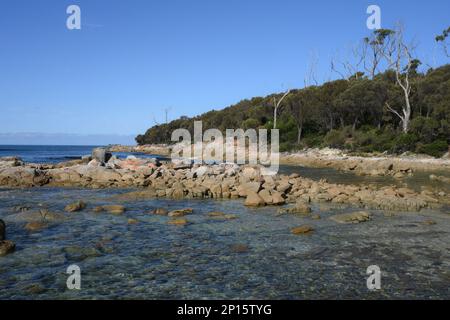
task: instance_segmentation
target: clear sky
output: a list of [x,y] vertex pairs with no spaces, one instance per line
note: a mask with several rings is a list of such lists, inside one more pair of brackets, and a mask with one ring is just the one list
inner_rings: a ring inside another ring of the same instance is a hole
[[[302,86],[311,55],[318,58],[317,75],[322,81],[337,76],[330,74],[330,60],[333,55],[368,35],[366,10],[369,4],[380,5],[382,12],[382,27],[389,28],[398,20],[406,26],[406,33],[417,40],[419,58],[440,66],[446,61],[434,42],[434,36],[450,25],[450,0],[406,1],[381,1],[347,0],[343,1],[257,0],[85,0],[81,1],[51,0],[30,1],[26,0],[1,0],[0,11],[0,134],[7,134],[36,132],[50,134],[67,134],[94,135],[132,135],[143,132],[155,123],[164,121],[164,108],[169,108],[169,120],[185,115],[191,116],[213,109],[220,109],[244,99]],[[66,9],[71,3],[81,7],[81,30],[67,30],[66,25]]]

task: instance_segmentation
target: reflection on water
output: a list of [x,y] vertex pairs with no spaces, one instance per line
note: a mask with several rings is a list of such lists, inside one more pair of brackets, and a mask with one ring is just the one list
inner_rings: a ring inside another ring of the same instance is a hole
[[[354,210],[346,207],[316,206],[312,209],[323,218],[316,220],[294,216],[276,216],[276,208],[248,209],[239,201],[195,200],[187,201],[149,200],[126,203],[127,211],[121,216],[90,212],[95,205],[118,203],[111,200],[111,196],[128,190],[39,189],[0,190],[0,218],[7,222],[9,238],[17,244],[16,253],[0,258],[0,299],[29,298],[54,298],[63,299],[86,298],[173,298],[309,299],[322,298],[356,298],[370,299],[391,297],[414,298],[449,298],[450,270],[450,253],[448,249],[450,238],[450,220],[446,214],[438,212],[423,212],[419,214],[402,214],[386,218],[382,212],[374,211],[374,221],[353,225],[340,225],[326,219],[332,214]],[[65,219],[53,222],[49,228],[33,233],[23,230],[24,223],[11,209],[16,206],[28,206],[32,208],[47,208],[51,211],[62,213],[65,204],[81,198],[89,205],[83,212],[64,214]],[[158,207],[173,209],[192,207],[195,213],[186,217],[192,223],[184,227],[170,226],[166,217],[152,215],[147,212]],[[371,265],[378,265],[382,271],[382,291],[369,292],[366,286],[366,268]],[[81,267],[82,288],[79,292],[66,290],[66,269],[71,263]],[[305,224],[312,225],[315,230],[310,236],[297,236],[290,234],[290,228]],[[238,219],[225,221],[211,218],[206,214],[213,210],[237,215]],[[423,224],[423,220],[432,218],[436,225]],[[138,224],[128,224],[129,217],[138,220]]]

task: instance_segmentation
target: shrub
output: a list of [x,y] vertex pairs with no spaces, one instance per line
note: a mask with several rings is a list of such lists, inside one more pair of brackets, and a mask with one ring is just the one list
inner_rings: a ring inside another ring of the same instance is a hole
[[393,140],[396,136],[389,130],[382,131],[375,128],[370,129],[372,130],[367,130],[364,132],[357,131],[354,136],[355,142],[355,149],[359,150],[363,152],[383,152],[387,150],[391,150],[393,146]]
[[310,135],[303,138],[301,143],[306,147],[312,148],[314,147],[318,147],[322,144],[324,137],[320,135]]
[[342,130],[331,130],[325,135],[324,140],[324,145],[329,147],[336,148],[342,148],[345,144],[347,137],[344,131]]
[[281,142],[279,146],[279,150],[280,152],[293,151],[295,149],[296,145],[294,143],[288,142]]
[[429,155],[435,157],[441,157],[447,152],[449,147],[446,140],[438,140],[428,144],[418,144],[416,150],[417,153],[421,153]]
[[403,133],[398,136],[398,137],[394,139],[392,149],[391,149],[393,153],[402,153],[408,151],[413,151],[415,150],[415,146],[418,141],[418,137],[415,134],[411,133]]
[[259,126],[259,121],[253,118],[248,118],[250,119],[245,120],[241,123],[241,127],[245,130],[250,129],[257,129]]
[[438,121],[435,119],[420,116],[415,118],[411,122],[411,127],[410,125],[411,132],[415,134],[420,137],[422,142],[427,143],[432,143],[435,139],[438,133],[440,125]]

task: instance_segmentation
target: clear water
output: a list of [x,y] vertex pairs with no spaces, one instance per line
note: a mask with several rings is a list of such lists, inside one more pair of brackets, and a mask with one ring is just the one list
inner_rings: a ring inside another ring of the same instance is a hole
[[386,186],[407,187],[418,192],[420,192],[424,186],[438,192],[443,191],[450,194],[450,184],[444,182],[431,180],[429,175],[434,174],[440,176],[450,177],[449,171],[416,172],[402,179],[397,179],[390,176],[358,176],[351,172],[340,171],[332,168],[310,168],[292,165],[282,165],[280,168],[279,173],[284,174],[298,173],[303,177],[314,180],[327,179],[328,182],[337,184],[372,185],[380,187]]
[[[328,219],[331,214],[359,210],[347,206],[315,205],[312,210],[322,216],[320,220],[288,215],[277,216],[277,208],[270,207],[255,209],[245,208],[242,201],[199,200],[179,201],[161,199],[123,202],[128,210],[121,216],[91,212],[92,207],[105,204],[121,204],[113,196],[130,191],[121,189],[99,190],[59,188],[11,189],[0,188],[0,218],[7,223],[7,237],[16,243],[16,252],[0,259],[0,299],[184,299],[219,299],[223,298],[260,299],[312,299],[355,298],[368,299],[391,298],[450,299],[450,208],[389,216],[379,211],[372,211],[374,217],[372,221],[355,225],[340,225]],[[330,182],[343,183],[407,184],[416,189],[429,182],[428,175],[417,175],[400,182],[387,177],[360,177],[330,169],[316,169],[288,166],[282,166],[281,173],[297,172],[306,177],[316,179],[327,178]],[[1,146],[0,155],[19,155],[27,161],[42,162],[89,154],[92,147],[19,147],[12,150]],[[51,223],[49,227],[37,232],[30,233],[24,229],[25,221],[12,209],[17,206],[28,206],[31,213],[43,208],[65,215],[63,220]],[[192,223],[183,227],[167,225],[168,218],[147,213],[157,207],[172,209],[192,207],[195,213],[186,217]],[[382,272],[382,291],[370,292],[366,286],[366,268],[371,265],[378,265]],[[69,291],[66,286],[66,268],[75,263],[81,268],[82,286],[81,291]],[[68,214],[63,212],[65,205],[80,198],[89,204],[83,212]],[[313,226],[315,230],[310,236],[296,236],[291,234],[289,229],[306,224]],[[211,219],[207,214],[213,210],[237,215],[238,219],[223,221]],[[236,252],[235,245],[245,246],[247,250]],[[446,188],[441,184],[430,184],[434,189]],[[138,224],[128,224],[129,217],[138,220]],[[437,224],[431,225],[422,223],[430,218]]]
[[[249,209],[244,207],[242,201],[196,200],[189,201],[149,200],[123,203],[128,209],[123,216],[91,212],[90,208],[97,205],[118,203],[113,196],[130,190],[38,189],[20,190],[0,189],[0,216],[8,225],[8,237],[17,244],[16,252],[0,259],[0,299],[88,299],[121,298],[144,299],[206,299],[237,298],[246,299],[387,298],[450,298],[450,220],[445,210],[415,214],[401,214],[386,218],[382,212],[373,211],[374,221],[353,225],[339,225],[328,219],[331,214],[356,210],[345,207],[314,206],[314,211],[322,216],[321,221],[295,216],[276,216],[276,208]],[[12,208],[19,205],[34,209],[43,208],[62,213],[64,205],[81,198],[89,204],[84,212],[64,214],[66,219],[52,224],[49,228],[33,233],[24,230],[24,221],[18,219]],[[168,218],[147,213],[158,206],[173,209],[192,207],[195,213],[186,217],[192,224],[183,227],[167,225]],[[82,288],[79,292],[66,289],[66,267],[76,263],[82,270]],[[371,265],[378,265],[382,271],[382,291],[370,292],[366,286],[366,268]],[[312,225],[315,230],[310,236],[296,236],[291,234],[289,229],[304,224]],[[225,221],[215,220],[206,215],[213,210],[237,215],[238,219]],[[235,252],[234,245],[245,245],[248,249],[244,252]],[[422,221],[432,218],[436,225],[425,225]],[[138,220],[136,225],[127,224],[129,217]]]

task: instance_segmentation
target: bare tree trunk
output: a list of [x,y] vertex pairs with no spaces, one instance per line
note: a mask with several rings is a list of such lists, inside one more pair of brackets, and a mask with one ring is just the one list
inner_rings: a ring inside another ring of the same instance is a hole
[[274,114],[273,118],[274,118],[273,128],[276,129],[277,125],[277,118],[278,108],[275,97],[274,100]]
[[274,124],[273,129],[276,129],[277,127],[277,118],[278,110],[282,102],[290,92],[290,89],[284,93],[284,94],[278,101],[277,103],[276,98],[274,98]]
[[354,133],[356,131],[356,127],[358,120],[357,116],[354,120],[352,127],[352,132]]
[[405,90],[405,98],[406,107],[403,111],[404,116],[403,125],[403,131],[404,133],[408,133],[411,116],[411,108],[409,96],[409,94],[408,92],[407,94]]
[[[399,85],[403,92],[405,102],[401,112],[402,114],[390,107],[389,103],[386,103],[388,110],[399,117],[402,122],[402,128],[404,133],[408,133],[411,115],[411,109],[410,96],[411,90],[410,73],[413,62],[412,54],[411,56],[412,46],[405,45],[403,38],[403,29],[399,26],[395,32],[395,39],[391,43],[391,47],[387,51],[383,53],[391,68],[394,68],[397,84]],[[402,61],[405,65],[403,66]]]
[[298,131],[297,140],[297,144],[300,145],[301,141],[302,131],[303,127],[303,123],[302,125],[298,125],[297,127]]

